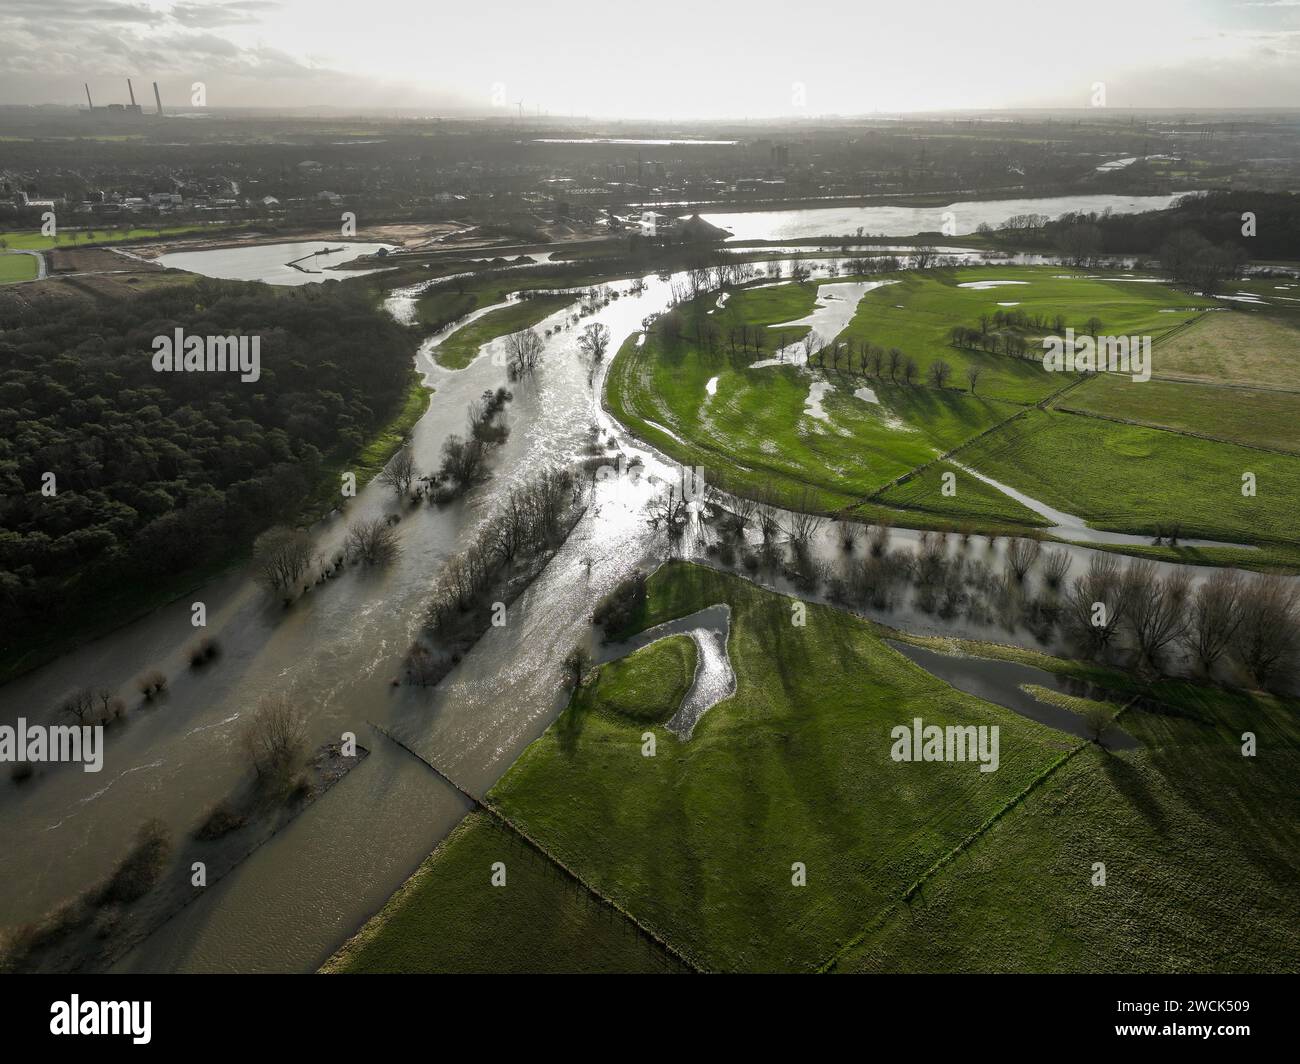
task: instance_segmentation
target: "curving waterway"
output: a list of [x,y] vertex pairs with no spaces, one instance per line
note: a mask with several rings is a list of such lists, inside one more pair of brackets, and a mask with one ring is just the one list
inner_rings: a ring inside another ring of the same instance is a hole
[[[313,746],[352,731],[372,753],[328,793],[117,965],[123,971],[290,971],[314,969],[380,906],[467,811],[466,799],[369,726],[376,723],[428,757],[474,794],[485,792],[556,716],[566,701],[559,662],[579,639],[588,639],[591,604],[637,566],[652,567],[666,556],[667,546],[645,519],[646,503],[678,475],[675,465],[624,432],[600,407],[601,375],[593,381],[577,346],[578,324],[549,336],[540,370],[515,385],[507,413],[512,434],[492,455],[492,478],[449,507],[401,508],[387,489],[374,482],[313,530],[325,554],[338,547],[353,519],[400,512],[401,555],[383,571],[352,569],[311,591],[287,611],[268,601],[244,569],[228,573],[193,593],[0,689],[0,721],[44,719],[68,688],[90,685],[119,689],[132,707],[128,723],[109,732],[101,774],[54,766],[22,786],[0,780],[0,910],[6,922],[30,921],[107,874],[123,855],[143,818],[160,816],[180,839],[246,776],[237,738],[240,721],[264,695],[287,690],[308,710]],[[574,464],[588,453],[593,427],[642,467],[595,481],[586,514],[546,569],[509,609],[506,626],[490,629],[438,688],[392,687],[437,572],[509,490],[547,464]],[[505,370],[486,353],[459,372],[443,369],[429,357],[439,335],[422,345],[417,365],[435,392],[411,439],[418,466],[431,471],[448,434],[464,432],[466,406],[486,389],[505,384]],[[636,295],[627,281],[613,284],[621,296],[581,322],[609,325],[613,349],[669,303],[672,283],[651,275]],[[946,621],[904,602],[875,615],[899,629],[1035,645],[1030,633],[960,617]],[[186,666],[192,601],[207,604],[208,634],[222,647],[219,662],[197,673]],[[137,708],[132,681],[145,668],[159,668],[169,676],[168,693],[150,708]],[[814,541],[813,551],[830,561],[839,549],[829,524]],[[388,309],[408,321],[416,289],[394,292]],[[707,537],[688,536],[681,552],[703,556]],[[897,528],[891,546],[915,546],[920,534]],[[1078,572],[1090,553],[1085,547],[1063,547]],[[761,581],[779,591],[792,590],[776,575]],[[542,322],[543,329],[561,325],[568,311]],[[1006,547],[980,547],[996,562]]]

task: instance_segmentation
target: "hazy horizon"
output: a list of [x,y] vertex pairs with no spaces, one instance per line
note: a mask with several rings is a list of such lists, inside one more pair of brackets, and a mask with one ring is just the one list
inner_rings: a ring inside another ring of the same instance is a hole
[[989,0],[977,6],[918,0],[903,6],[834,0],[803,11],[769,1],[711,7],[666,0],[649,16],[582,0],[559,9],[539,7],[440,9],[406,0],[373,0],[360,9],[334,0],[5,0],[0,29],[11,45],[0,57],[0,104],[85,104],[82,82],[89,82],[97,104],[126,101],[126,77],[134,78],[137,101],[150,108],[155,79],[169,108],[188,107],[194,82],[203,83],[209,108],[324,109],[357,113],[400,110],[499,116],[575,115],[603,119],[672,121],[755,120],[910,113],[1083,108],[1096,105],[1101,82],[1106,107],[1133,110],[1232,110],[1300,107],[1300,0],[1151,0],[1147,3]]

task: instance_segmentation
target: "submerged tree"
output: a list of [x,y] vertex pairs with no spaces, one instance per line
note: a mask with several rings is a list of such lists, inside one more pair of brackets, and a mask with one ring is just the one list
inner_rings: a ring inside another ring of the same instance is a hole
[[409,445],[403,445],[393,456],[378,476],[380,482],[392,488],[399,497],[407,495],[417,474],[412,451]]
[[310,536],[304,531],[276,525],[259,536],[254,545],[254,563],[256,578],[271,592],[287,592],[297,587],[313,561],[314,550]]

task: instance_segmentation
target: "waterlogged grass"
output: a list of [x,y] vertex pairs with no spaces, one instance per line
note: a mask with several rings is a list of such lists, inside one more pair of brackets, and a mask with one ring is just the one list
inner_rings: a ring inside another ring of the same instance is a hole
[[[709,709],[687,742],[605,706],[599,687],[578,698],[493,789],[491,797],[508,815],[598,889],[705,968],[722,970],[813,971],[902,894],[911,882],[1061,755],[1063,738],[1049,729],[948,687],[887,646],[865,620],[810,603],[803,628],[792,624],[791,600],[708,568],[671,562],[651,577],[646,609],[634,627],[650,626],[723,601],[733,610],[728,652],[738,681],[735,696]],[[897,763],[890,759],[891,728],[919,716],[929,723],[1001,726],[1001,764],[997,772],[982,773],[974,763]],[[655,757],[642,756],[644,731],[656,735]],[[796,862],[807,868],[807,886],[791,885]],[[475,938],[488,930],[468,924],[461,933]]]
[[[1102,334],[1161,336],[1197,312],[1184,315],[1160,313],[1173,308],[1215,305],[1162,285],[1120,280],[1120,275],[1086,276],[1089,272],[1056,267],[991,266],[898,274],[898,282],[867,293],[841,338],[899,348],[924,368],[940,358],[954,367],[953,383],[966,388],[968,367],[977,367],[981,374],[976,386],[977,394],[1019,403],[1038,403],[1073,378],[1044,371],[1041,364],[1041,348],[1030,352],[1037,357],[1023,359],[953,348],[949,339],[952,326],[978,327],[981,316],[1016,309],[1051,320],[1059,313],[1078,331],[1094,316],[1102,321]],[[983,290],[959,287],[966,282],[1017,281]],[[1000,307],[1000,303],[1015,303],[1017,307]]]
[[[563,875],[485,812],[473,812],[454,830],[373,919],[322,967],[328,973],[561,973],[674,972],[682,969],[664,950],[650,944],[625,921]],[[505,885],[492,886],[492,864],[505,863]]]
[[23,254],[6,254],[0,253],[0,284],[28,281],[34,279],[37,275],[37,261],[34,256]]
[[[1300,421],[1300,393],[1239,387],[1220,387],[1155,379],[1137,383],[1127,377],[1101,374],[1072,390],[1060,402],[1063,408],[1223,439],[1241,444],[1300,453],[1300,435],[1295,430]],[[1295,352],[1300,353],[1300,332],[1296,335]]]
[[[1300,459],[1174,433],[1072,414],[1035,410],[1005,425],[963,450],[958,457],[965,464],[1057,509],[1084,517],[1094,528],[1151,535],[1161,526],[1178,521],[1182,537],[1212,539],[1233,543],[1293,544],[1300,511]],[[928,494],[927,505],[953,513],[965,513],[969,495],[959,491],[954,499]],[[1242,475],[1255,473],[1257,495],[1242,496]],[[887,504],[906,487],[884,493]]]
[[595,679],[586,686],[573,701],[579,718],[587,710],[612,713],[620,720],[663,724],[676,713],[691,686],[696,668],[697,650],[694,640],[689,635],[679,634],[664,638],[637,650],[627,657],[601,666]]
[[[1040,515],[951,462],[944,461],[931,464],[903,483],[889,488],[878,498],[883,505],[907,511],[908,520],[934,517],[949,518],[955,527],[965,521],[983,528],[1011,525],[1030,527],[1045,526],[1051,524]],[[877,513],[870,503],[856,510],[869,519]]]
[[[1300,968],[1300,936],[1296,931],[1294,900],[1300,887],[1296,856],[1300,849],[1300,801],[1293,783],[1300,766],[1300,706],[1267,697],[1166,683],[1158,693],[1170,708],[1160,711],[1126,710],[1122,726],[1143,744],[1140,749],[1111,755],[1089,745],[926,884],[910,905],[899,904],[841,958],[835,970],[882,972],[974,971],[983,972],[1293,972]],[[1258,736],[1257,756],[1242,757],[1242,732]],[[1105,865],[1105,886],[1092,885],[1097,861]]]
[[[751,368],[754,362],[775,357],[780,340],[807,330],[771,329],[760,353],[731,351],[727,334],[736,322],[756,324],[802,316],[811,309],[808,290],[798,284],[736,292],[723,310],[708,317],[721,329],[722,349],[711,353],[693,341],[694,325],[702,307],[687,305],[684,334],[675,341],[657,330],[639,346],[630,338],[616,356],[606,381],[606,399],[612,412],[629,428],[677,460],[706,467],[713,481],[741,494],[758,495],[770,487],[784,504],[797,505],[807,489],[814,507],[830,512],[859,501],[903,474],[1017,413],[1018,406],[955,389],[872,381],[851,373],[801,369],[789,364]],[[862,387],[872,387],[880,401],[875,404],[853,394]],[[809,392],[815,383],[822,389],[819,418]]]
[[472,362],[483,345],[497,338],[521,330],[531,328],[555,312],[574,301],[572,296],[543,296],[525,300],[491,311],[451,333],[433,352],[436,361],[447,368],[460,369]]

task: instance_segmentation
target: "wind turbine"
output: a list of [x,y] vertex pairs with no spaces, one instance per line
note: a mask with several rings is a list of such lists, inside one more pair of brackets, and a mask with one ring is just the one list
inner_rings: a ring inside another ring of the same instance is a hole
[[523,113],[522,108],[523,100],[521,99],[517,101],[516,100],[518,109],[518,116],[520,124],[522,125],[523,119]]

